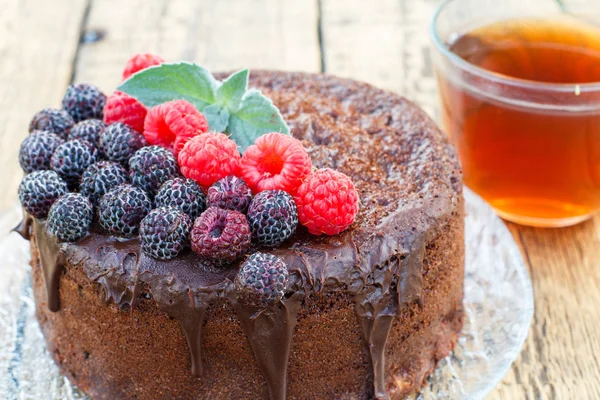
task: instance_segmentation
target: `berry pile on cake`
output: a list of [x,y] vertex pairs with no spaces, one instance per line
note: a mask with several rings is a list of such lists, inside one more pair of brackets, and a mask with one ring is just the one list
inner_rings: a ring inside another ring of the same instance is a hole
[[[18,193],[25,211],[37,218],[48,218],[47,229],[61,241],[76,242],[89,232],[96,209],[99,223],[106,233],[128,239],[139,234],[142,251],[157,259],[166,260],[174,258],[190,244],[193,251],[215,265],[230,264],[246,254],[252,246],[277,247],[294,235],[299,219],[297,202],[300,206],[300,222],[313,234],[338,234],[352,224],[358,211],[358,195],[351,180],[341,172],[325,169],[312,171],[310,157],[300,141],[286,134],[273,132],[262,135],[240,155],[237,144],[224,133],[210,132],[206,117],[187,100],[171,100],[147,110],[137,99],[118,91],[108,98],[92,84],[69,85],[61,110],[45,109],[35,115],[30,125],[31,133],[21,146],[19,160],[26,175]],[[140,55],[131,59],[123,74],[125,78],[161,59]]]
[[[406,100],[363,84],[325,76],[263,72],[239,71],[219,81],[197,64],[167,63],[154,55],[140,54],[127,61],[119,89],[107,97],[93,84],[69,85],[59,109],[45,109],[34,115],[18,157],[25,175],[18,192],[26,216],[17,231],[31,240],[34,287],[38,316],[49,348],[64,373],[92,398],[370,398],[396,398],[417,391],[439,360],[448,354],[462,325],[463,253],[461,176],[454,152],[434,124]],[[182,374],[187,362],[193,373]]]

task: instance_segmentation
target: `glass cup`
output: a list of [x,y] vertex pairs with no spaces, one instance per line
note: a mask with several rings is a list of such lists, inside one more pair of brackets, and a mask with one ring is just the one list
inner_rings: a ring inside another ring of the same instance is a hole
[[[505,219],[527,225],[547,227],[568,226],[585,220],[600,210],[600,82],[577,83],[555,83],[513,77],[477,66],[450,50],[450,45],[472,30],[500,22],[527,18],[564,23],[584,24],[590,28],[588,37],[579,37],[573,40],[597,40],[600,46],[600,27],[596,38],[594,24],[600,25],[600,1],[596,0],[448,0],[440,6],[432,21],[433,62],[436,70],[440,96],[442,121],[451,140],[458,150],[464,173],[465,184],[481,196]],[[518,63],[528,58],[525,47],[522,59],[516,58],[506,62]],[[466,47],[482,45],[483,41],[466,43]],[[572,66],[558,61],[557,68]],[[544,71],[533,71],[536,77],[543,76]]]

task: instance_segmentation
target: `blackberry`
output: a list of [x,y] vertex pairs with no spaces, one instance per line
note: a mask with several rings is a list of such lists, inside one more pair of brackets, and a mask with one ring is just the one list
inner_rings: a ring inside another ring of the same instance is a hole
[[69,132],[75,123],[72,117],[67,111],[60,109],[56,109],[46,108],[35,114],[29,125],[29,131],[40,130],[48,131],[56,134],[66,141]]
[[249,248],[251,241],[250,229],[246,218],[242,213],[232,210],[221,209],[214,207],[209,207],[194,223],[191,233],[191,244],[192,250],[201,256],[220,264],[230,263],[234,261],[244,254]]
[[130,175],[130,179],[132,184],[143,189],[153,197],[162,184],[168,180],[180,176],[179,169],[176,159],[173,154],[164,148],[159,146],[148,146],[140,149],[129,159]]
[[51,168],[55,171],[72,187],[77,187],[84,172],[88,167],[98,161],[99,158],[97,149],[88,143],[80,140],[70,140],[57,147],[51,159]]
[[127,165],[128,161],[136,151],[143,147],[147,146],[147,142],[143,135],[137,132],[130,127],[122,123],[117,122],[109,125],[100,135],[99,144],[99,148],[104,157],[112,161],[118,162]]
[[104,194],[117,186],[128,182],[128,173],[122,165],[111,161],[100,161],[88,167],[83,174],[80,185],[80,191],[84,196],[88,197],[92,204],[97,205]]
[[77,139],[87,141],[98,149],[100,134],[105,130],[106,126],[102,120],[96,119],[88,119],[90,120],[85,120],[78,123],[73,126],[70,131],[68,137],[69,140]]
[[51,168],[50,164],[51,158],[56,148],[63,144],[65,142],[59,136],[48,131],[34,131],[29,135],[27,136],[21,144],[19,154],[19,162],[21,167],[25,173],[30,173],[37,170],[46,170]]
[[191,222],[188,216],[182,211],[178,209],[170,207],[161,207],[153,210],[143,219],[140,225],[140,231],[141,249],[147,254],[154,258],[161,260],[168,260],[177,256],[185,247],[188,242],[188,238],[191,226]]
[[78,240],[85,236],[89,231],[93,217],[93,207],[87,198],[78,193],[67,193],[59,198],[51,207],[48,214],[47,227],[48,231],[62,241],[69,242],[73,242]]
[[174,178],[164,183],[157,192],[155,199],[155,207],[168,206],[178,208],[188,215],[192,223],[206,208],[206,197],[200,186],[194,180],[183,178]]
[[24,177],[19,187],[18,192],[19,199],[26,212],[36,218],[46,218],[52,204],[61,196],[68,193],[68,186],[55,171],[35,171]]
[[252,192],[246,183],[241,179],[235,176],[230,175],[214,183],[207,191],[208,205],[211,206],[240,211],[238,212],[246,213],[252,199]]
[[76,123],[88,119],[103,119],[103,111],[106,101],[106,97],[96,86],[89,84],[82,83],[75,85],[69,85],[63,98],[62,102],[62,106],[71,116]]
[[289,277],[289,273],[286,264],[278,257],[274,255],[257,252],[249,256],[242,265],[234,281],[235,288],[241,301],[259,307],[268,307],[273,305],[280,301],[284,296]]
[[269,190],[258,193],[255,197],[249,207],[247,215],[251,230],[253,239],[260,245],[271,247],[276,247],[285,241],[293,235],[296,229],[298,222],[298,217],[296,205],[292,197],[284,191],[280,190]]
[[152,207],[150,199],[146,193],[140,188],[127,184],[123,184],[114,188],[104,195],[101,200],[99,206],[98,213],[100,225],[108,232],[115,235],[125,237],[132,237],[137,234],[139,225],[145,216],[151,211]]

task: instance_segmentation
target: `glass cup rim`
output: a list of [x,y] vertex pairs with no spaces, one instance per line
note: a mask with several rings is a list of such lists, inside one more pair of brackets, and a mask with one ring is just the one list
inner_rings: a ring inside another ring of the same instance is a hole
[[440,53],[461,69],[481,79],[498,84],[526,89],[556,92],[557,93],[571,93],[574,91],[581,93],[591,93],[600,91],[600,82],[576,83],[561,83],[541,82],[517,78],[506,75],[494,73],[469,62],[452,52],[445,44],[438,34],[437,29],[437,24],[439,19],[446,8],[451,4],[462,0],[444,0],[436,9],[430,21],[429,34],[431,42]]

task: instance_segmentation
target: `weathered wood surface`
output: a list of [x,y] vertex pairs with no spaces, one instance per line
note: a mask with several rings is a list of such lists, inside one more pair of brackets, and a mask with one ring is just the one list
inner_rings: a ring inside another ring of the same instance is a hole
[[85,29],[104,38],[96,43],[82,44],[77,61],[75,79],[82,82],[94,82],[109,94],[119,82],[124,61],[135,52],[152,52],[160,55],[167,60],[185,60],[199,63],[213,71],[243,68],[292,69],[313,72],[319,72],[321,62],[317,29],[317,3],[313,1],[244,0],[163,0],[145,1],[101,0],[92,3]]
[[63,0],[56,2],[33,0],[0,0],[0,178],[0,210],[15,203],[17,188],[22,176],[18,163],[18,151],[20,143],[28,133],[29,121],[35,112],[46,107],[59,105],[62,95],[71,78],[73,70],[73,60],[77,51],[81,25],[86,7],[85,0]]
[[[368,2],[356,0],[124,0],[0,0],[0,146],[1,156],[0,207],[5,208],[15,203],[16,188],[22,176],[16,160],[19,144],[27,132],[28,121],[35,111],[48,106],[58,106],[64,89],[72,78],[78,82],[93,82],[109,93],[118,84],[123,63],[130,54],[140,51],[156,52],[169,60],[183,59],[198,62],[216,71],[244,67],[328,72],[367,81],[402,94],[422,105],[430,114],[435,116],[436,90],[428,52],[428,22],[438,0],[377,0]],[[553,231],[508,225],[522,249],[533,281],[536,303],[536,312],[530,335],[519,359],[505,378],[490,395],[489,399],[600,399],[600,308],[600,221],[599,217],[575,227]],[[82,35],[88,40],[77,43]]]

